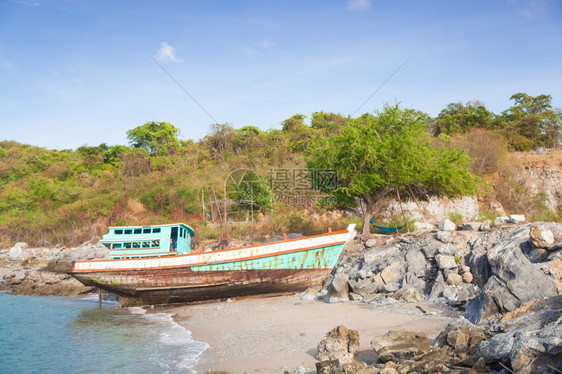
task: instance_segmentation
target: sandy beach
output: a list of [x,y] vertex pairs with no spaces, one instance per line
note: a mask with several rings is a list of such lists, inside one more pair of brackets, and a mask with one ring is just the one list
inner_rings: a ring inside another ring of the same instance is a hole
[[456,314],[435,304],[421,302],[416,304],[398,303],[391,305],[370,304],[358,302],[351,302],[328,304],[320,300],[303,300],[296,295],[276,297],[235,300],[231,302],[218,302],[177,307],[166,311],[174,314],[174,319],[181,325],[192,332],[194,340],[206,342],[210,347],[203,353],[199,362],[195,368],[198,372],[215,371],[229,371],[233,373],[282,373],[286,370],[291,372],[301,365],[310,373],[315,373],[317,345],[327,332],[339,325],[358,330],[360,337],[360,351],[355,357],[371,363],[375,358],[370,342],[372,338],[394,329],[403,329],[419,332],[428,332],[431,338],[435,337]]

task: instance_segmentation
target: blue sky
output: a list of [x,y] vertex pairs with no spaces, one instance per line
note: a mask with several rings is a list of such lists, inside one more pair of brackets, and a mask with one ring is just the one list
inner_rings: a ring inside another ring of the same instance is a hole
[[[264,129],[279,128],[282,121],[297,113],[309,116],[321,110],[350,116],[405,60],[410,59],[357,113],[373,112],[388,103],[421,110],[435,117],[448,103],[481,100],[491,112],[499,113],[511,106],[510,95],[519,92],[553,95],[553,107],[562,107],[562,0],[431,1],[327,0],[223,0],[150,1],[60,0],[0,0],[0,138],[56,149],[75,148],[82,145],[127,144],[126,131],[149,121],[168,121],[181,129],[181,138],[197,140],[209,133],[210,125],[216,121],[238,127],[253,125]],[[161,68],[158,63],[185,88],[210,115],[200,108]]]

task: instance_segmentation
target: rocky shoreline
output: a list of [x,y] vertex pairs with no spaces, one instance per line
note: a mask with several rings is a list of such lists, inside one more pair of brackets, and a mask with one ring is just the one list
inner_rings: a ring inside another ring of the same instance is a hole
[[[302,295],[303,299],[322,299],[329,303],[350,301],[391,307],[399,303],[416,303],[422,312],[431,316],[427,303],[449,308],[463,315],[452,322],[432,341],[424,334],[405,331],[391,331],[385,335],[367,337],[377,358],[376,363],[356,361],[357,332],[339,325],[319,343],[317,372],[322,374],[351,373],[365,374],[428,373],[562,373],[562,223],[507,224],[500,220],[494,228],[491,224],[467,223],[459,227],[446,220],[439,223],[435,229],[401,235],[373,235],[355,240],[348,248],[322,289],[310,289]],[[37,295],[66,295],[86,293],[93,291],[65,274],[72,261],[105,257],[108,251],[94,239],[76,248],[29,248],[21,242],[9,250],[0,250],[0,288],[16,294]],[[294,373],[306,373],[298,369]]]

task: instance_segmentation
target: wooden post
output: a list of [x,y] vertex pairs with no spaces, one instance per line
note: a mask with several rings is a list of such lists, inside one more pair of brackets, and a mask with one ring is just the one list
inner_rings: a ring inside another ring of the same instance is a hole
[[102,299],[101,290],[102,289],[98,288],[98,308],[101,309],[102,309]]

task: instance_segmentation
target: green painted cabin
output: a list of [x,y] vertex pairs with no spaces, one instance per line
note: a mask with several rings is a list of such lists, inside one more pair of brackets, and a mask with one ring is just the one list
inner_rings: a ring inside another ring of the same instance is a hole
[[155,257],[186,254],[190,253],[191,237],[195,236],[193,229],[184,223],[142,226],[110,227],[108,233],[104,235],[100,242],[110,249],[109,257],[112,259],[151,257]]

